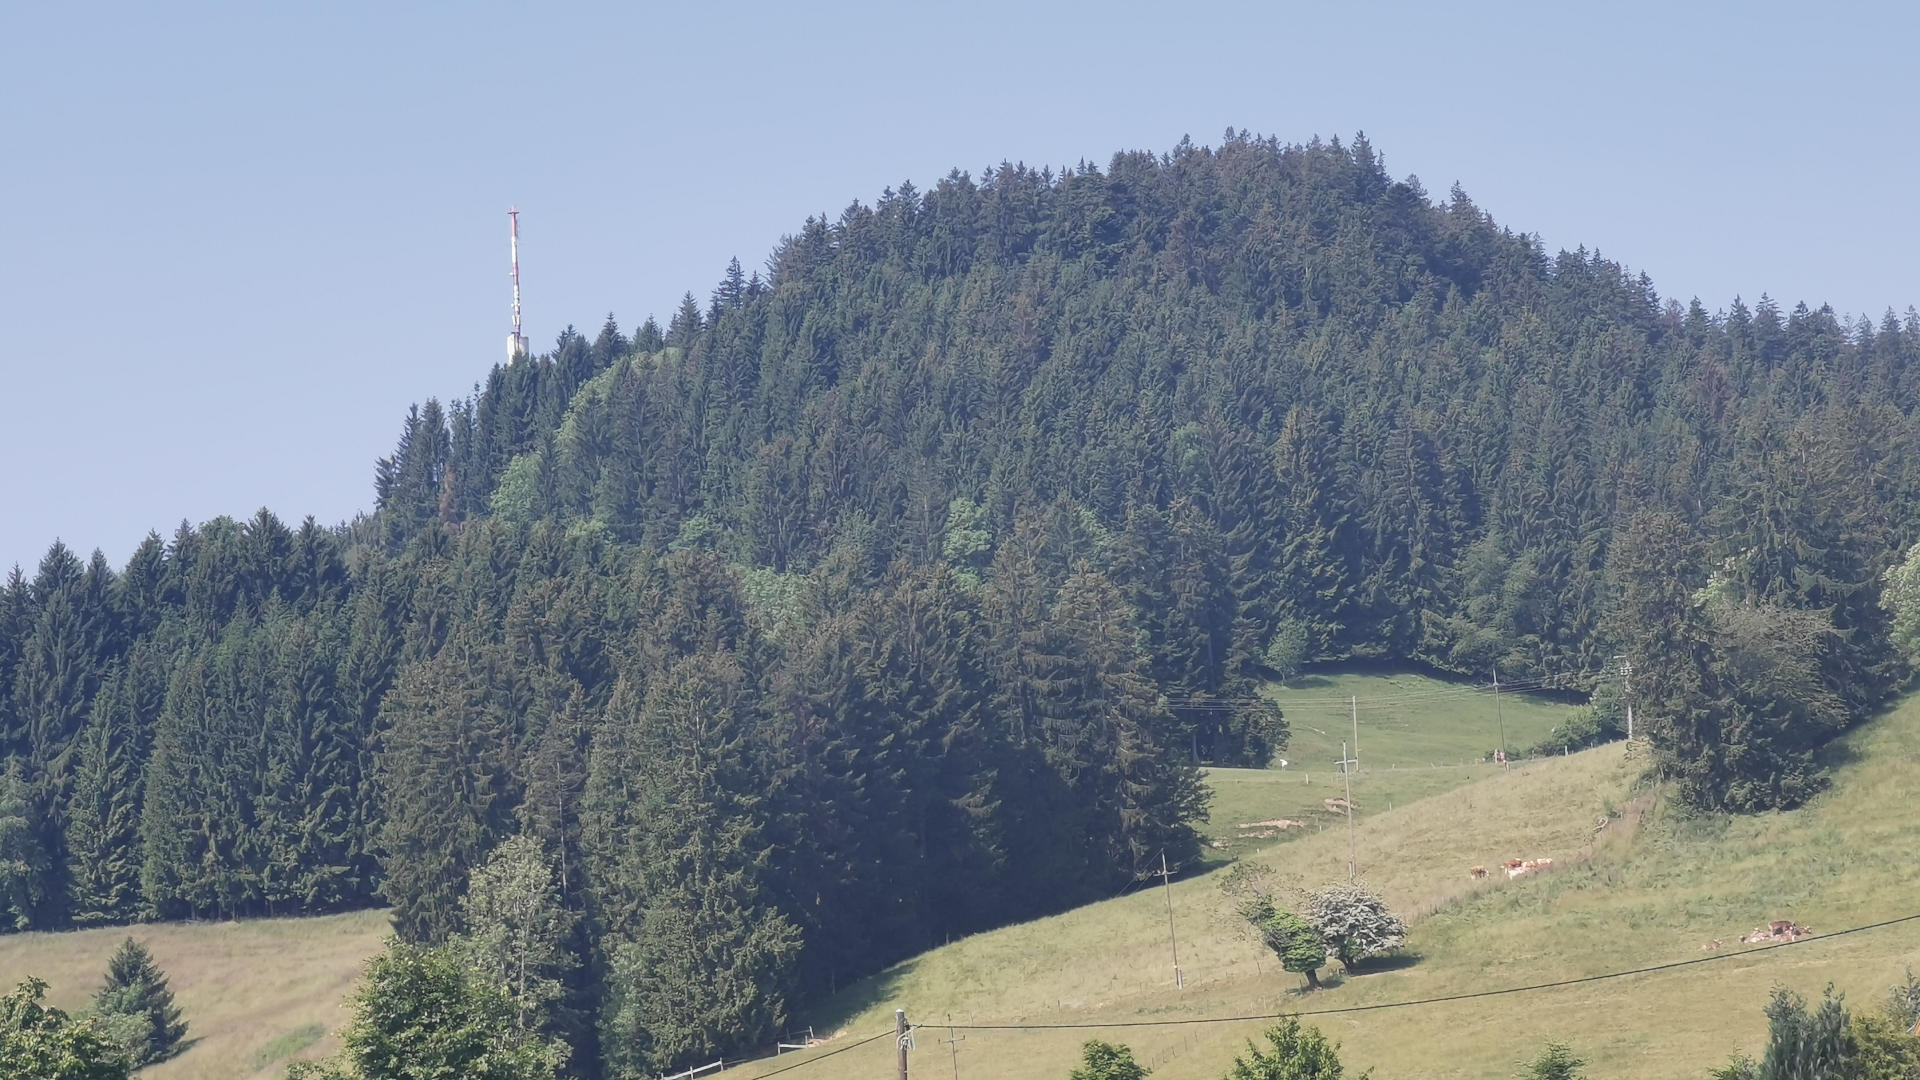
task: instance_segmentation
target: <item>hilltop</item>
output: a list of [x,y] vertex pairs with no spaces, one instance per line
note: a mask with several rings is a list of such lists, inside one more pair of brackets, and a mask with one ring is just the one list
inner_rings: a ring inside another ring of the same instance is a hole
[[[1061,170],[1006,165],[901,185],[773,243],[764,276],[733,262],[705,298],[625,329],[612,318],[485,374],[472,396],[406,412],[392,452],[374,464],[372,512],[339,529],[258,514],[152,535],[121,568],[56,545],[0,587],[0,925],[31,929],[389,910],[404,940],[437,946],[485,919],[469,910],[470,885],[514,847],[553,917],[547,974],[569,1007],[527,1005],[592,1075],[648,1075],[765,1046],[795,1017],[860,979],[939,944],[1071,909],[1124,891],[1164,859],[1178,874],[1252,847],[1238,825],[1320,811],[1318,786],[1338,749],[1333,716],[1264,692],[1268,680],[1341,663],[1542,686],[1631,664],[1653,768],[1696,808],[1771,812],[1819,796],[1819,753],[1907,681],[1920,633],[1897,632],[1884,576],[1920,530],[1920,316],[1844,324],[1828,310],[1753,302],[1683,304],[1582,248],[1552,255],[1458,190],[1395,177],[1365,138],[1290,143],[1236,133]],[[1465,742],[1377,755],[1362,723],[1362,770],[1386,765],[1395,783],[1356,791],[1365,824],[1408,812],[1401,800],[1448,791],[1500,742],[1483,724]],[[1256,802],[1274,757],[1296,755],[1300,782],[1260,814],[1203,827],[1204,769]],[[1508,747],[1549,733],[1518,709]]]

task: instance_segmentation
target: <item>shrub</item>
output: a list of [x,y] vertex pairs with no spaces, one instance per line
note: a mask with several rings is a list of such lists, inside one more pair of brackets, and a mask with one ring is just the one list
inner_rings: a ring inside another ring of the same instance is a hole
[[1152,1071],[1135,1062],[1131,1049],[1123,1045],[1110,1044],[1100,1040],[1090,1040],[1082,1048],[1082,1065],[1070,1074],[1069,1080],[1144,1080]]
[[[1344,1073],[1336,1045],[1329,1043],[1318,1029],[1301,1025],[1297,1017],[1290,1017],[1282,1023],[1268,1030],[1265,1035],[1270,1052],[1249,1041],[1247,1058],[1237,1058],[1226,1080],[1340,1080]],[[1368,1074],[1362,1074],[1358,1080],[1367,1080]]]
[[1586,1060],[1575,1055],[1567,1044],[1550,1043],[1540,1055],[1526,1065],[1520,1075],[1525,1080],[1583,1080]]

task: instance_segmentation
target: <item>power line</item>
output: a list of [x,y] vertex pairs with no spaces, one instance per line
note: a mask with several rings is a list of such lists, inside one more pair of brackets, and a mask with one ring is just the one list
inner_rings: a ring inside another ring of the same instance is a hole
[[897,1033],[892,1028],[864,1039],[782,1067],[759,1075],[759,1080],[821,1061],[833,1056],[868,1044]]
[[1656,973],[1726,960],[1750,957],[1773,950],[1855,934],[1920,920],[1920,912],[1884,921],[1739,952],[1717,953],[1709,956],[1626,970],[1520,986],[1402,1001],[1268,1014],[1102,1023],[1016,1024],[992,1024],[954,1025],[956,1029],[973,1031],[996,1030],[1083,1030],[1245,1022],[1300,1017],[1358,1013],[1488,998],[1584,984],[1638,975]]

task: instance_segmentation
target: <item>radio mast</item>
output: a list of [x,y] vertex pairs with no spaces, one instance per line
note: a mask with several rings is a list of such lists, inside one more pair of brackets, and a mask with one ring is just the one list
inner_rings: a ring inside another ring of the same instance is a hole
[[512,328],[508,342],[508,365],[528,354],[526,339],[522,332],[520,287],[517,248],[517,207],[509,208],[510,228],[510,247],[512,294]]

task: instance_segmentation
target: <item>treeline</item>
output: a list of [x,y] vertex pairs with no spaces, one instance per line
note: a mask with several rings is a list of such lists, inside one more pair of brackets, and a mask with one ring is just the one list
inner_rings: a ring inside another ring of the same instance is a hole
[[734,264],[704,306],[689,295],[667,325],[562,334],[551,353],[494,371],[468,400],[416,407],[376,472],[376,512],[343,528],[222,519],[146,542],[120,571],[57,547],[0,593],[0,904],[16,926],[322,911],[387,902],[408,938],[433,943],[463,929],[459,902],[472,869],[515,834],[545,847],[574,925],[575,1067],[631,1073],[765,1040],[795,1004],[946,937],[1103,895],[1160,855],[1190,861],[1203,802],[1194,763],[1263,764],[1285,740],[1285,723],[1255,695],[1272,642],[1315,661],[1376,657],[1514,680],[1634,658],[1636,699],[1667,767],[1703,805],[1784,806],[1818,787],[1811,750],[1881,702],[1908,670],[1888,644],[1880,576],[1920,527],[1915,442],[1920,316],[1847,326],[1825,309],[1679,306],[1595,253],[1549,255],[1454,192],[1436,205],[1416,180],[1394,181],[1364,140],[1286,146],[1233,133],[1215,150],[1190,145],[1054,172],[1013,166],[893,191],[784,240],[760,277]]

